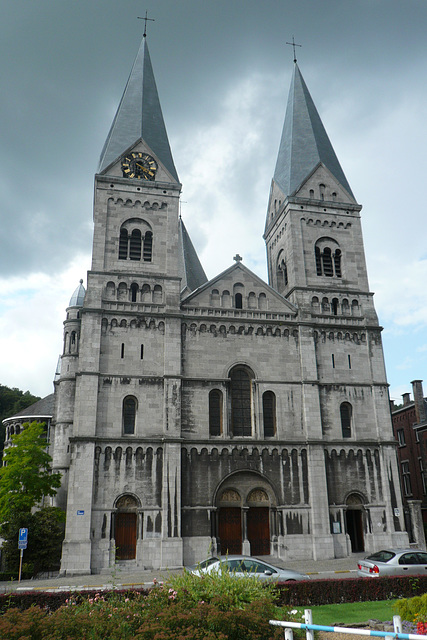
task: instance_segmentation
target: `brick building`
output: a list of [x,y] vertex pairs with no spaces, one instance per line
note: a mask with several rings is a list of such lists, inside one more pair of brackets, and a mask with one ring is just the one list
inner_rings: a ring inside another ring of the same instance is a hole
[[427,468],[426,448],[427,444],[427,401],[424,397],[422,381],[417,379],[411,383],[413,390],[413,400],[410,399],[410,393],[403,394],[403,405],[397,409],[391,400],[392,423],[394,435],[398,444],[398,453],[399,469],[403,501],[408,531],[412,540],[417,540],[417,534],[414,530],[417,520],[417,516],[413,514],[414,503],[420,505],[424,527],[427,527],[427,478],[426,474]]
[[57,496],[58,504],[68,511],[61,572],[71,574],[101,571],[117,560],[130,566],[161,568],[191,564],[213,553],[275,554],[283,559],[343,557],[357,551],[407,545],[381,340],[381,332],[368,284],[360,217],[360,208],[340,165],[297,64],[294,69],[278,156],[271,185],[265,228],[269,283],[265,282],[243,264],[238,254],[229,268],[208,281],[179,213],[180,183],[167,136],[147,45],[144,37],[102,153],[95,181],[93,256],[86,287],[78,286],[67,310],[61,366],[55,381],[55,409],[50,432],[54,468],[63,474],[63,485]]

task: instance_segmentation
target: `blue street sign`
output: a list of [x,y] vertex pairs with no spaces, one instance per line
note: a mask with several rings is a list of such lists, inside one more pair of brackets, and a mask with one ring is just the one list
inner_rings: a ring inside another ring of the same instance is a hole
[[28,536],[28,529],[26,528],[20,528],[19,530],[18,549],[25,549],[27,548]]
[[26,528],[20,528],[19,533],[19,542],[27,542],[28,536],[28,529]]

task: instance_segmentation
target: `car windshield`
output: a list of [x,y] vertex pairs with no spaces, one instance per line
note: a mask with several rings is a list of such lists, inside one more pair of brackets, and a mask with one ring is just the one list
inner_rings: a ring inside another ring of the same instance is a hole
[[377,562],[387,562],[394,558],[396,554],[394,552],[386,550],[382,550],[368,557],[365,559]]
[[218,561],[218,558],[214,557],[210,558],[207,559],[207,560],[200,562],[197,566],[197,568],[205,569],[213,564]]

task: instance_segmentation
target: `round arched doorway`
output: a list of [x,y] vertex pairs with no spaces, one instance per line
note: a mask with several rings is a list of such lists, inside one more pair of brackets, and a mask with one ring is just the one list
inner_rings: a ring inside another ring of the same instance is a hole
[[346,531],[350,538],[351,544],[351,550],[353,553],[365,551],[364,538],[364,517],[365,511],[363,499],[359,494],[353,493],[348,496],[346,500],[347,509],[345,513]]
[[117,511],[115,515],[115,534],[116,560],[131,560],[136,558],[137,524],[137,518],[138,502],[136,498],[130,495],[126,495],[119,498],[115,504]]
[[269,482],[259,474],[251,472],[239,472],[226,478],[216,492],[217,520],[217,533],[221,554],[270,555],[271,542],[275,520],[271,515],[276,503],[276,498],[273,490]]

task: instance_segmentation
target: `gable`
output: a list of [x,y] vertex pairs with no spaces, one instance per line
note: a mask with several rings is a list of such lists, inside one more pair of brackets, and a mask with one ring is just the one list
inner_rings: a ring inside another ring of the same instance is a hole
[[[139,139],[118,158],[103,171],[101,175],[107,175],[113,177],[131,178],[131,174],[127,175],[126,171],[128,170],[126,159],[138,161],[138,157],[144,160],[144,155],[150,156],[154,161],[156,169],[154,179],[147,180],[143,178],[145,172],[141,171],[142,178],[135,177],[132,179],[143,184],[148,184],[155,182],[177,182],[160,161],[156,155],[145,142],[143,139]],[[144,169],[147,162],[143,162]],[[124,163],[124,168],[122,165],[122,159]]]
[[331,202],[355,204],[355,200],[344,188],[331,172],[323,163],[319,163],[309,176],[295,192],[294,196],[302,198]]
[[182,301],[182,307],[217,309],[235,311],[240,309],[244,312],[263,312],[296,315],[297,309],[287,300],[273,289],[258,276],[242,265],[238,263],[207,283]]

